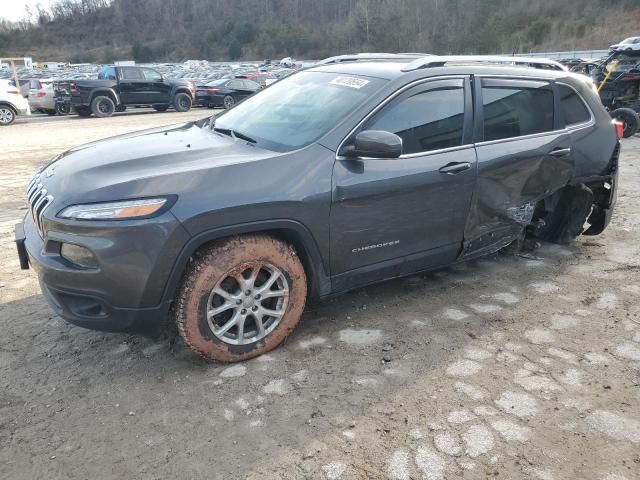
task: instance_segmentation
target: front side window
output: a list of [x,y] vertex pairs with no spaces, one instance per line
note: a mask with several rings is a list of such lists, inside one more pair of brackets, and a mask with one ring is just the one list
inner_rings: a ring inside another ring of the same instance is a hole
[[511,86],[512,81],[508,86],[483,86],[482,90],[484,122],[484,141],[490,141],[554,131],[554,102],[553,93],[547,83],[539,87]]
[[358,75],[312,71],[302,71],[286,78],[259,92],[216,118],[214,128],[238,132],[255,140],[256,146],[284,153],[307,146],[326,134],[380,89],[388,80]]
[[159,82],[162,80],[162,76],[157,72],[156,71],[151,69],[146,68],[142,70],[145,78],[148,81]]
[[589,121],[591,117],[590,113],[584,102],[574,90],[564,85],[557,85],[558,89],[561,119],[564,121],[564,125],[567,126],[583,123]]
[[412,154],[453,147],[462,145],[464,118],[464,90],[461,86],[452,88],[437,88],[419,93],[400,100],[385,108],[366,124],[363,130],[381,130],[394,133],[403,139],[403,154]]
[[139,68],[124,67],[120,71],[121,79],[126,80],[144,80],[143,74]]

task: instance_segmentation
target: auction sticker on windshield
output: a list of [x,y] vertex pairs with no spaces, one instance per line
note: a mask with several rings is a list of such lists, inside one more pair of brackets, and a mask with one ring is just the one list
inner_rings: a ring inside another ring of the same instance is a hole
[[330,82],[330,84],[344,86],[359,89],[370,83],[370,81],[355,77],[339,76],[341,77],[337,77]]

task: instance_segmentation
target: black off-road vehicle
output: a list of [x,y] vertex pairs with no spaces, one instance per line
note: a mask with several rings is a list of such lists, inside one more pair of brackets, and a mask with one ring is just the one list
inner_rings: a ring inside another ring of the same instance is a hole
[[79,116],[89,116],[93,114],[99,117],[108,117],[119,111],[123,111],[129,106],[151,106],[158,111],[166,111],[171,105],[179,112],[186,112],[191,108],[195,93],[195,86],[190,82],[182,80],[165,78],[158,72],[148,67],[126,66],[120,67],[109,66],[101,68],[97,80],[71,80],[54,83],[54,93],[56,100],[56,105],[65,106],[69,109],[73,109]]
[[622,122],[624,126],[624,137],[629,137],[635,134],[640,128],[640,49],[631,51],[615,51],[598,64],[590,72],[598,89],[603,105],[611,112],[612,117]]
[[595,235],[607,228],[616,198],[620,136],[588,79],[565,71],[513,67],[489,57],[427,57],[345,62],[307,69],[275,83],[215,118],[129,134],[71,149],[37,171],[27,188],[30,211],[15,231],[22,268],[33,267],[38,273],[44,295],[60,317],[84,327],[108,330],[159,331],[172,310],[182,337],[195,352],[209,359],[237,362],[274,349],[296,327],[308,297],[324,297],[375,282],[490,254],[529,234],[549,241],[568,242],[580,234]]

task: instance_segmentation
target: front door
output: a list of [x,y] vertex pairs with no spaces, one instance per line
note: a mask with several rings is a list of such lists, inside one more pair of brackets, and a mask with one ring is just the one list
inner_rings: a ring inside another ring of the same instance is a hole
[[142,68],[143,75],[148,83],[148,97],[150,103],[161,104],[167,104],[171,103],[171,85],[165,82],[161,74],[153,69],[147,68]]
[[152,96],[151,82],[146,81],[141,68],[137,67],[119,67],[119,85],[122,104],[149,104],[153,103]]
[[468,78],[461,77],[428,81],[404,91],[367,119],[345,143],[349,143],[357,132],[365,130],[380,130],[394,132],[403,139],[403,153],[398,159],[348,159],[339,156],[334,167],[331,218],[331,267],[335,291],[454,261],[461,250],[465,223],[467,218],[476,178],[476,152],[471,142],[472,102]]

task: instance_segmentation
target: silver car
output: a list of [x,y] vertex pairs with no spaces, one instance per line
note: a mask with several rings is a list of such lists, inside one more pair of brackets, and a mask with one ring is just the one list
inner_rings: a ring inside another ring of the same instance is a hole
[[31,111],[36,112],[45,113],[49,115],[54,115],[57,113],[54,99],[53,80],[51,79],[31,79],[30,81],[28,98]]

